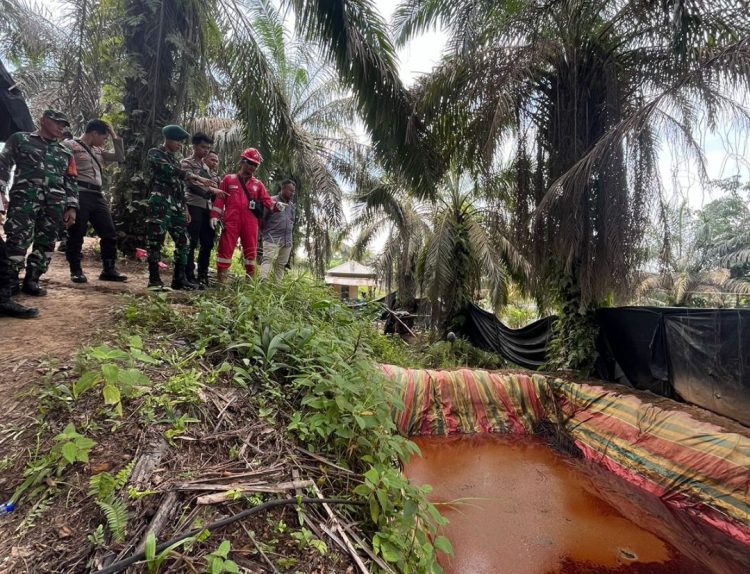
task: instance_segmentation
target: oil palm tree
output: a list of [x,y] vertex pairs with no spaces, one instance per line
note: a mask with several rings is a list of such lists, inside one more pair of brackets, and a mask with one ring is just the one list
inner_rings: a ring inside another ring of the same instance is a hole
[[37,116],[45,108],[54,107],[67,113],[75,129],[81,128],[89,118],[101,116],[104,111],[101,98],[105,76],[110,82],[121,76],[123,60],[119,57],[121,38],[117,32],[116,20],[120,13],[114,3],[97,0],[62,0],[57,7],[60,13],[53,14],[41,4],[33,4],[18,0],[0,0],[0,13],[4,14],[0,27],[0,55],[15,65],[14,77],[23,91],[33,115]]
[[[468,177],[450,171],[437,191],[437,198],[432,201],[418,201],[411,197],[406,188],[379,180],[377,185],[359,196],[359,217],[354,221],[362,227],[356,246],[361,249],[377,234],[384,231],[388,233],[384,247],[376,260],[387,283],[394,274],[402,305],[406,306],[416,294],[417,288],[430,300],[433,326],[446,330],[455,323],[468,302],[478,300],[485,289],[493,306],[498,309],[506,302],[508,288],[513,278],[524,284],[529,271],[527,263],[504,234],[497,232],[497,212],[479,192],[479,184]],[[494,222],[493,233],[488,231]]]
[[739,299],[750,295],[750,281],[742,278],[733,278],[729,269],[717,269],[701,271],[686,266],[680,265],[671,272],[656,274],[645,274],[635,290],[638,300],[645,300],[649,303],[665,304],[669,306],[694,306],[698,300],[703,301],[711,306],[720,307],[726,306],[726,296],[731,296],[733,305]]
[[418,284],[417,269],[420,255],[431,233],[429,206],[414,199],[407,193],[405,187],[383,175],[371,181],[369,186],[360,189],[354,194],[355,216],[351,224],[352,228],[360,230],[353,247],[355,258],[359,257],[377,237],[385,236],[386,240],[373,262],[383,284],[389,292],[396,288],[398,295],[398,306],[408,309],[412,308],[417,298]]
[[513,279],[524,284],[529,271],[526,260],[497,228],[489,232],[490,223],[495,215],[493,210],[484,208],[479,185],[468,177],[452,172],[447,176],[437,201],[432,219],[432,231],[421,254],[418,266],[418,275],[422,289],[432,304],[433,325],[448,329],[460,320],[460,315],[467,304],[480,299],[482,288],[486,289],[491,305],[498,311],[507,301],[508,289]]
[[[563,306],[560,333],[564,338],[576,331],[594,334],[587,326],[590,307],[612,296],[627,297],[644,252],[641,242],[651,203],[660,193],[657,157],[660,143],[680,141],[682,154],[692,154],[700,168],[703,156],[694,134],[701,125],[714,126],[727,117],[746,127],[749,115],[736,99],[750,86],[750,21],[744,3],[734,0],[710,4],[697,0],[670,0],[665,2],[610,0],[579,0],[508,2],[441,0],[404,0],[393,19],[399,43],[439,23],[450,29],[451,41],[443,62],[418,88],[418,109],[438,140],[445,142],[444,154],[476,169],[489,170],[501,142],[510,137],[515,147],[516,195],[513,202],[518,244],[530,258],[540,287],[556,283],[557,301]],[[577,368],[567,360],[562,356],[560,363]]]
[[666,217],[669,224],[669,250],[659,272],[640,272],[635,294],[639,300],[675,306],[706,305],[724,306],[728,295],[733,297],[733,304],[750,293],[750,279],[743,264],[750,260],[745,258],[750,251],[750,235],[746,230],[750,224],[750,212],[741,197],[731,189],[732,193],[710,202],[698,212],[691,212],[685,202],[677,207],[667,207]]

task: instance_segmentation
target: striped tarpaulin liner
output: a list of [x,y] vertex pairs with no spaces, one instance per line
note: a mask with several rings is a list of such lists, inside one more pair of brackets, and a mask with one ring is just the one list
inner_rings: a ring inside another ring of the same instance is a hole
[[399,385],[404,409],[393,413],[400,432],[408,436],[467,434],[483,432],[529,434],[542,422],[560,423],[585,456],[618,475],[660,497],[669,505],[684,510],[750,546],[750,439],[698,420],[683,412],[665,409],[642,401],[636,396],[617,392],[600,386],[548,379],[541,375],[514,374],[465,369],[450,371],[407,369],[383,364],[382,371]]

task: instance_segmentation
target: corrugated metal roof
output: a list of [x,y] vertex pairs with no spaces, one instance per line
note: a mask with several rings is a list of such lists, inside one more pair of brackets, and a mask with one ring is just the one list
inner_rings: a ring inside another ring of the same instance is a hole
[[326,276],[327,276],[364,277],[376,278],[376,271],[371,267],[362,264],[355,261],[348,261],[344,263],[326,271]]

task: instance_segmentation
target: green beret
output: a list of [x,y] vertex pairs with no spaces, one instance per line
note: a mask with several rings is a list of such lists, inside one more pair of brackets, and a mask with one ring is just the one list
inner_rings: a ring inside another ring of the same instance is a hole
[[43,112],[43,117],[51,119],[55,121],[64,123],[65,126],[69,127],[70,123],[66,115],[60,111],[48,109]]
[[162,128],[162,133],[165,138],[170,140],[179,141],[183,141],[189,138],[190,134],[181,127],[177,125],[167,125]]

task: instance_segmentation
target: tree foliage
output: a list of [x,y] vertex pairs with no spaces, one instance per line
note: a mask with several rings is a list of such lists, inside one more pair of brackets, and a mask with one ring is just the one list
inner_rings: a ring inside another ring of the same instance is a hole
[[389,288],[395,275],[401,304],[409,308],[418,291],[430,301],[433,325],[446,329],[453,326],[468,303],[482,298],[484,290],[496,310],[506,303],[509,285],[514,278],[524,284],[530,272],[526,260],[514,247],[506,235],[500,232],[499,214],[488,202],[479,183],[455,172],[450,172],[437,189],[434,201],[416,201],[398,185],[384,178],[374,180],[372,187],[357,197],[359,214],[355,222],[361,230],[355,249],[361,252],[378,233],[386,230],[389,234],[384,247],[376,259],[376,263]]
[[663,304],[679,306],[725,306],[729,295],[731,305],[750,294],[750,256],[750,237],[747,230],[750,225],[750,210],[737,177],[713,183],[724,195],[710,202],[697,212],[691,212],[684,204],[676,207],[667,208],[669,250],[659,272],[641,273],[637,291],[638,298],[654,304]]
[[561,272],[572,275],[584,306],[617,295],[626,298],[644,251],[640,240],[649,217],[649,204],[660,195],[657,155],[662,143],[673,144],[702,164],[703,156],[695,134],[702,126],[714,127],[722,117],[747,126],[748,115],[737,96],[750,85],[749,17],[741,2],[704,3],[699,0],[664,2],[608,0],[585,0],[508,2],[411,0],[403,1],[393,21],[400,43],[438,23],[447,27],[451,35],[449,52],[437,69],[422,80],[418,92],[418,108],[451,157],[476,170],[491,171],[500,146],[510,137],[515,149],[515,225],[518,242],[531,259],[541,288]]

